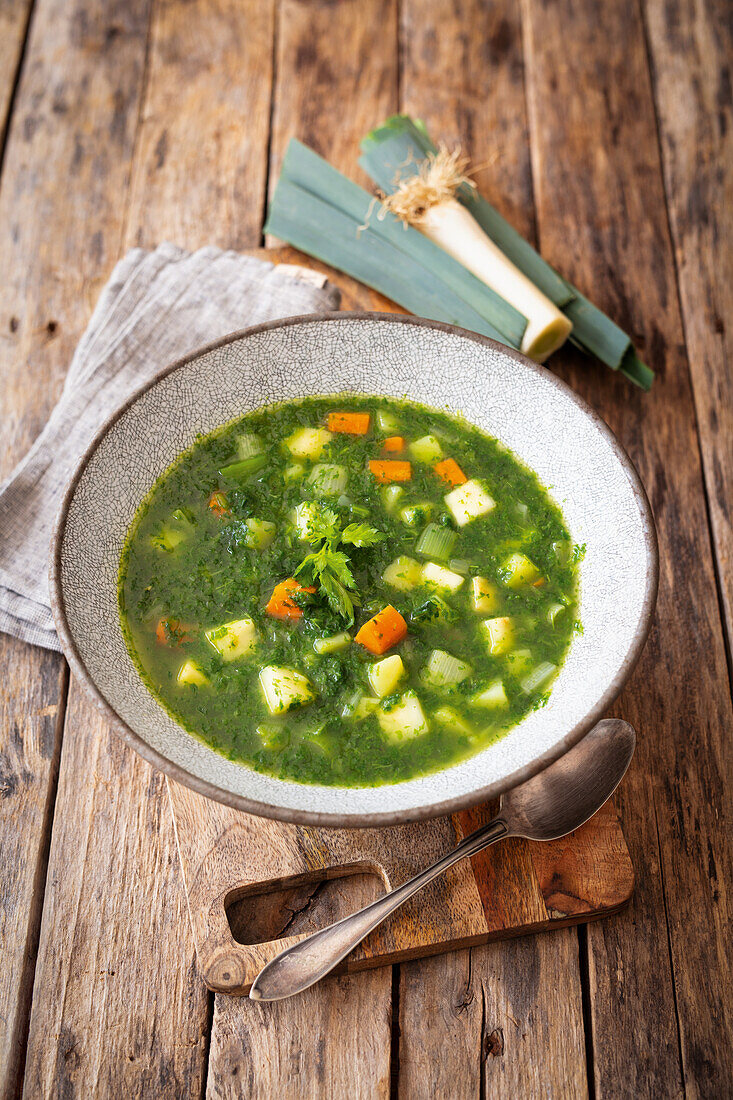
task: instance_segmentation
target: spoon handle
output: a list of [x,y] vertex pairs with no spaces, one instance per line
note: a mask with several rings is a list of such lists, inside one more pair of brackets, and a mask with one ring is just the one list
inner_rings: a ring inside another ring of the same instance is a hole
[[474,854],[508,835],[507,825],[500,816],[467,837],[455,848],[425,870],[360,910],[310,935],[282,952],[263,968],[253,983],[249,995],[252,1000],[273,1001],[289,997],[310,987],[326,975],[354,949],[363,939],[387,917],[424,886],[462,859]]

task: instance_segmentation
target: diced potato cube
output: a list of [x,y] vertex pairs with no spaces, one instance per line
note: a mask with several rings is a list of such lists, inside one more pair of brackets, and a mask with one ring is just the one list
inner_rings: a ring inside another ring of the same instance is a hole
[[406,670],[400,654],[394,654],[371,664],[368,671],[368,678],[370,686],[375,695],[381,698],[392,694],[396,689],[400,681],[404,677]]
[[461,575],[434,562],[427,562],[423,565],[422,572],[423,583],[451,592],[456,592],[464,582],[465,578]]
[[456,522],[459,526],[463,526],[472,520],[488,513],[495,507],[495,502],[485,489],[481,482],[475,479],[471,479],[445,495],[444,499]]
[[198,663],[189,659],[183,663],[179,670],[177,677],[178,683],[182,685],[202,687],[208,685],[210,681],[203,672]]
[[499,610],[500,604],[499,588],[484,577],[474,576],[471,583],[472,589],[472,599],[474,608],[477,613],[490,614]]
[[329,654],[340,651],[348,647],[352,640],[351,635],[347,632],[341,632],[332,636],[317,638],[314,640],[313,647],[316,653],[320,655]]
[[390,740],[401,741],[421,735],[428,731],[428,723],[417,695],[412,690],[403,694],[399,703],[387,711],[381,709],[377,711],[378,720],[382,730]]
[[292,434],[284,443],[293,456],[300,459],[309,459],[314,462],[319,458],[326,444],[333,438],[333,434],[324,428],[301,428]]
[[496,680],[471,698],[471,702],[473,706],[489,709],[504,707],[509,703],[501,680]]
[[186,539],[186,532],[183,530],[178,530],[168,527],[164,527],[158,535],[152,537],[151,541],[153,546],[168,553],[172,552],[181,543]]
[[453,732],[468,736],[472,735],[473,731],[454,708],[448,706],[444,706],[435,711],[433,718],[443,727]]
[[269,521],[250,518],[245,521],[249,532],[247,539],[247,545],[252,548],[257,549],[266,549],[272,542],[276,532],[276,525]]
[[514,644],[514,631],[511,617],[497,617],[484,620],[482,626],[488,636],[489,650],[492,655],[500,655],[508,652]]
[[291,518],[300,541],[309,541],[311,526],[317,517],[319,510],[319,505],[314,502],[304,501],[297,505],[291,514]]
[[531,560],[522,553],[518,552],[512,554],[504,563],[502,569],[504,576],[504,583],[509,587],[516,589],[536,582],[541,576],[540,572]]
[[401,591],[409,591],[423,582],[423,569],[420,563],[407,556],[400,556],[385,569],[382,580]]
[[280,714],[295,706],[305,705],[314,699],[315,695],[311,684],[307,677],[293,669],[277,666],[266,666],[260,670],[259,678],[267,706],[271,714]]
[[410,443],[408,449],[411,455],[416,461],[428,464],[436,462],[443,456],[442,446],[436,436],[427,435]]
[[507,654],[505,658],[505,664],[508,670],[515,676],[521,676],[534,666],[535,660],[530,649],[517,649],[512,652]]
[[257,642],[257,632],[253,620],[249,618],[229,622],[205,632],[206,639],[225,661],[235,660],[250,653],[255,649]]

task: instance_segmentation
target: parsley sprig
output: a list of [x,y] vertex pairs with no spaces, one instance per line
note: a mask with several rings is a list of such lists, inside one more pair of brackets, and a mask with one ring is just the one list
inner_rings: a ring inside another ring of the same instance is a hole
[[354,608],[360,604],[349,556],[338,546],[371,547],[383,539],[384,535],[366,523],[351,523],[342,529],[340,517],[332,508],[322,507],[317,514],[310,519],[308,526],[308,541],[317,548],[305,558],[295,572],[295,576],[307,582],[318,584],[332,609],[346,619],[350,626],[354,621]]

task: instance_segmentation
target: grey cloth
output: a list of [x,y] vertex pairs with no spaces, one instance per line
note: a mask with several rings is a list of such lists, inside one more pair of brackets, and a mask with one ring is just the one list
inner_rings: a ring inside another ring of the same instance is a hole
[[107,417],[134,392],[172,362],[203,345],[238,329],[276,318],[339,308],[340,291],[316,273],[207,246],[192,254],[166,242],[153,251],[131,250],[116,266],[73,357],[59,402],[38,440],[0,489],[0,629],[31,643],[59,651],[48,595],[48,546],[62,494],[79,458]]

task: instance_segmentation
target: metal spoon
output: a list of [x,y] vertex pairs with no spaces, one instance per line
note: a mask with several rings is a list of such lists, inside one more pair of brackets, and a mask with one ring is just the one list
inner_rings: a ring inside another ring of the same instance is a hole
[[459,861],[506,837],[516,836],[538,841],[557,839],[580,827],[608,800],[625,774],[634,752],[635,734],[631,726],[617,718],[600,722],[574,747],[542,772],[502,796],[497,817],[467,837],[454,849],[424,871],[357,912],[312,934],[282,952],[262,969],[251,986],[249,998],[259,1001],[273,1001],[289,997],[308,988],[325,976],[389,915],[425,885]]

